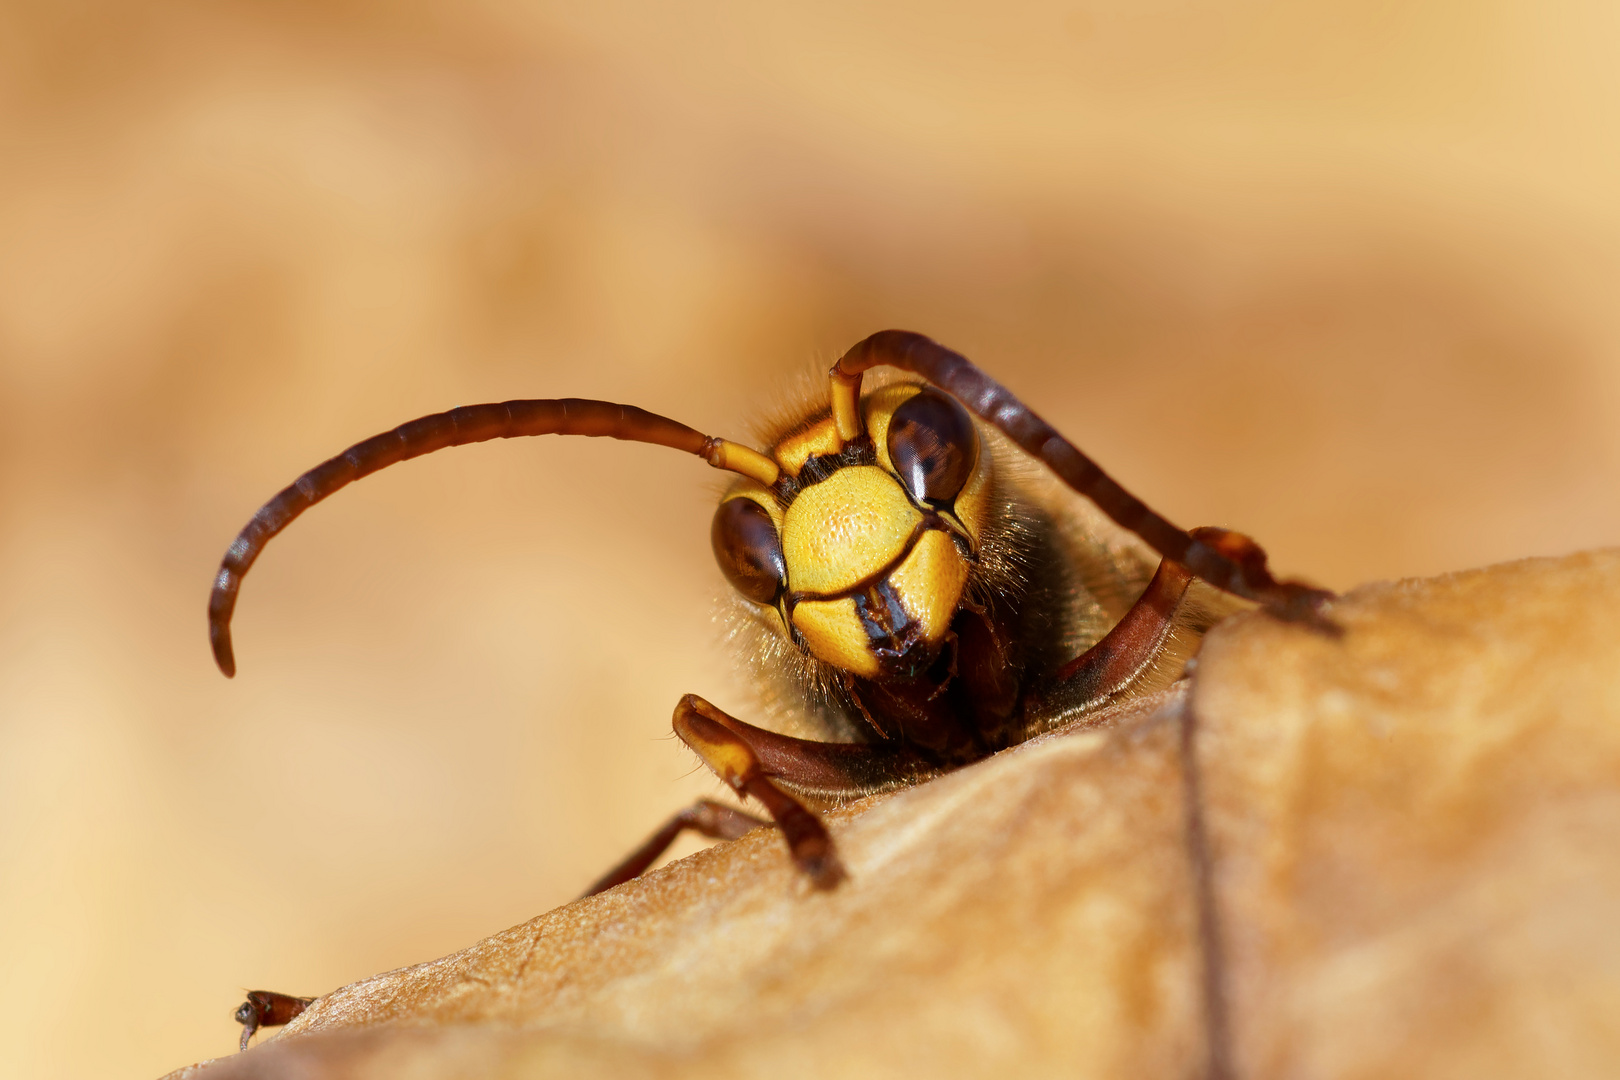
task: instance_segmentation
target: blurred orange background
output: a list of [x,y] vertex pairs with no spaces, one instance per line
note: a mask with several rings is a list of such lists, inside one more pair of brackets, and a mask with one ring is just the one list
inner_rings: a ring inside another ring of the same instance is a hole
[[235,1049],[230,1013],[246,987],[310,994],[451,950],[567,900],[674,808],[718,787],[668,735],[671,706],[687,690],[733,706],[748,699],[711,622],[721,580],[707,549],[713,473],[653,447],[543,439],[450,451],[367,480],[308,515],[269,549],[242,591],[234,682],[212,668],[202,614],[222,550],[260,502],[316,461],[409,417],[474,401],[569,395],[622,399],[737,438],[783,385],[879,327],[918,328],[976,358],[1172,520],[1239,527],[1265,542],[1278,569],[1336,586],[1620,543],[1620,9],[1611,3],[1117,0],[1022,5],[708,2],[235,3],[3,0],[0,20],[0,1075],[144,1076]]

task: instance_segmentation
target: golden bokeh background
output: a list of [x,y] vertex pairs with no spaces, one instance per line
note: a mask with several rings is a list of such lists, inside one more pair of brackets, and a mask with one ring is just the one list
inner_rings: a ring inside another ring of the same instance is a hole
[[1338,587],[1620,542],[1620,7],[1589,2],[1089,0],[1022,4],[350,2],[296,4],[0,0],[0,1075],[141,1077],[235,1048],[230,1012],[248,986],[311,993],[454,949],[565,901],[673,808],[716,787],[667,732],[680,692],[740,704],[747,690],[714,634],[709,470],[658,449],[582,440],[535,440],[451,451],[366,481],[310,514],[271,547],[242,591],[236,681],[218,676],[205,645],[204,595],[223,548],[260,502],[315,461],[409,417],[479,400],[567,395],[620,399],[739,437],[785,382],[883,326],[918,328],[974,356],[1174,521],[1238,526],[1266,543],[1278,568]]

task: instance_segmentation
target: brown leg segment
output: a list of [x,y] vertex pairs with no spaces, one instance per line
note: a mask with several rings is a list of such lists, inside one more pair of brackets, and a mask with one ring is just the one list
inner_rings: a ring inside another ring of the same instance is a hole
[[748,728],[696,695],[687,694],[678,702],[673,721],[675,733],[700,756],[706,765],[743,798],[756,797],[782,831],[796,865],[807,874],[818,889],[833,888],[845,875],[829,833],[818,817],[770,781],[759,756],[738,727]]
[[[1173,629],[1175,614],[1194,575],[1186,567],[1167,559],[1162,562],[1141,597],[1104,638],[1060,670],[1056,681],[1083,692],[1082,707],[1092,707],[1127,689],[1152,665]],[[1189,535],[1241,564],[1250,558],[1265,559],[1258,545],[1241,534],[1212,526],[1193,529]]]
[[681,833],[689,829],[712,839],[733,840],[760,826],[769,826],[771,822],[708,799],[702,799],[674,815],[639,847],[594,883],[581,896],[589,896],[617,886],[640,875],[665,852]]
[[831,888],[845,876],[830,836],[818,817],[795,799],[788,791],[829,798],[857,796],[928,775],[936,769],[909,749],[894,743],[852,744],[814,742],[773,733],[738,720],[694,694],[683,697],[674,712],[674,731],[717,775],[742,796],[757,798],[782,830],[794,860],[818,888]]
[[757,799],[782,831],[794,861],[817,888],[833,888],[845,875],[830,836],[819,818],[797,800],[792,793],[831,799],[861,796],[931,775],[938,767],[901,744],[886,742],[867,744],[827,743],[800,739],[761,729],[733,717],[696,695],[686,694],[676,706],[673,721],[674,731],[712,771],[740,795]]
[[1056,682],[1073,687],[1084,695],[1079,699],[1081,708],[1094,707],[1126,689],[1149,668],[1163,647],[1173,627],[1175,613],[1192,579],[1192,573],[1178,564],[1164,559],[1141,597],[1105,637],[1072,661],[1059,672]]
[[243,1026],[239,1050],[246,1051],[252,1036],[259,1028],[285,1025],[302,1013],[316,999],[312,997],[297,997],[271,991],[256,990],[248,992],[247,999],[233,1014],[233,1018]]
[[1045,464],[1075,491],[1087,497],[1117,523],[1140,536],[1165,558],[1179,563],[1218,588],[1259,602],[1278,618],[1305,623],[1335,635],[1340,629],[1317,610],[1334,594],[1296,582],[1278,581],[1268,571],[1263,551],[1251,542],[1238,554],[1182,531],[1123,488],[1037,414],[970,361],[919,333],[893,330],[876,333],[851,348],[832,368],[834,409],[850,412],[849,401],[857,400],[863,371],[884,364],[920,375],[961,402],[970,411],[1008,436],[1016,445]]

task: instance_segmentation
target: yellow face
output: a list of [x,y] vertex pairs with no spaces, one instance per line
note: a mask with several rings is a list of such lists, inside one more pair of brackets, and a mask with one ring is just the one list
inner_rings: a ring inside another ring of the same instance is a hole
[[713,537],[717,558],[728,578],[748,600],[776,609],[783,633],[817,658],[864,678],[908,678],[924,674],[939,656],[977,555],[990,486],[990,461],[966,412],[942,393],[914,385],[898,385],[869,394],[862,407],[865,435],[845,444],[828,417],[783,440],[770,452],[783,471],[775,486],[743,480],[726,495],[716,516]]

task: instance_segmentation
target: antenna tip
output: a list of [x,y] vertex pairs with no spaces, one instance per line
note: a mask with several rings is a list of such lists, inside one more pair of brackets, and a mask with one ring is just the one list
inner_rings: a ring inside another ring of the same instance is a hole
[[219,669],[226,678],[233,678],[236,672],[236,665],[228,626],[210,622],[210,638],[214,658]]

